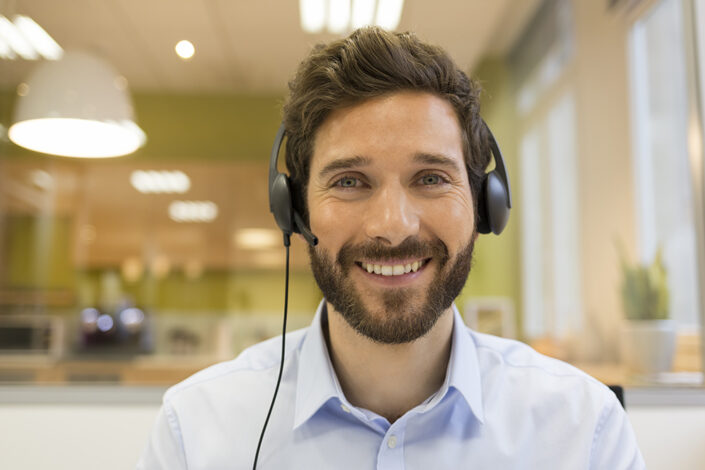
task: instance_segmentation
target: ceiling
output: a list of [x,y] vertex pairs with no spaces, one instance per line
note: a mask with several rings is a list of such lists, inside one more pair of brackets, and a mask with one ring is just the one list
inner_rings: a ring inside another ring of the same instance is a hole
[[[28,14],[54,37],[64,49],[81,49],[91,51],[108,59],[127,80],[133,90],[173,93],[268,92],[283,90],[296,66],[313,44],[334,39],[330,34],[309,35],[300,30],[298,2],[293,0],[73,0],[69,2],[52,0],[0,0],[0,13],[11,18],[15,14]],[[414,31],[425,40],[445,47],[464,70],[471,70],[484,54],[501,54],[507,51],[541,2],[537,0],[434,0],[406,0],[398,30]],[[23,60],[0,60],[0,89],[13,89],[26,78],[35,62]],[[180,39],[188,39],[196,46],[196,55],[188,61],[183,61],[174,53],[174,46]]]

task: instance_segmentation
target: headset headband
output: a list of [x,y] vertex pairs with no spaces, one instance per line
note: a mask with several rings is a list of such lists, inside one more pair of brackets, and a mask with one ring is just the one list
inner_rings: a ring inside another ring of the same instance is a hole
[[[490,151],[495,161],[495,168],[484,176],[483,187],[479,192],[478,208],[480,215],[478,229],[481,233],[501,233],[507,223],[511,206],[511,195],[510,184],[503,157],[495,138],[483,119],[482,123],[488,133]],[[308,228],[300,215],[293,207],[290,182],[288,176],[278,171],[278,156],[286,133],[283,121],[279,127],[274,140],[270,156],[269,173],[269,204],[278,226],[283,232],[286,245],[291,233],[301,233],[311,246],[317,245],[318,240]]]

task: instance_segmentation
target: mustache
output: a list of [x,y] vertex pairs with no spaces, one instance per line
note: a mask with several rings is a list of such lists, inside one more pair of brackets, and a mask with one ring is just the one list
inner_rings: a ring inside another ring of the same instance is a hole
[[386,260],[405,258],[435,258],[443,266],[449,259],[449,254],[447,246],[440,239],[436,238],[427,241],[423,241],[417,237],[409,237],[398,245],[394,246],[386,245],[380,242],[370,242],[359,244],[345,244],[338,253],[336,259],[337,263],[345,270],[349,269],[357,260],[363,259]]

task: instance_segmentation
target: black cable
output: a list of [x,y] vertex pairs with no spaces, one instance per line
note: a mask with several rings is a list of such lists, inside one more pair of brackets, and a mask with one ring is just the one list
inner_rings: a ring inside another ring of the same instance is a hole
[[289,248],[288,237],[285,233],[284,238],[284,244],[286,248],[286,259],[285,282],[285,296],[283,322],[281,359],[279,373],[274,393],[267,416],[265,420],[259,440],[253,465],[253,470],[256,470],[257,463],[261,445],[273,408],[277,395],[282,377],[285,355],[285,343],[288,305],[289,272]]

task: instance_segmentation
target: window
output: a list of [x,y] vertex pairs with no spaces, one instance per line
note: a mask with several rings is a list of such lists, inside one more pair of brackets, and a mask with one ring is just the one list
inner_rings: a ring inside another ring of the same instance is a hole
[[530,338],[545,336],[564,337],[581,330],[583,319],[580,283],[579,234],[576,163],[577,157],[575,141],[575,113],[572,95],[566,94],[552,107],[545,118],[524,136],[520,145],[520,167],[523,211],[522,232],[524,315],[525,334]]
[[663,0],[633,26],[629,39],[632,121],[632,132],[636,211],[638,228],[638,253],[642,262],[649,263],[660,249],[668,275],[671,315],[683,329],[697,329],[699,321],[697,255],[695,221],[695,195],[692,182],[688,148],[688,123],[689,101],[696,98],[688,95],[683,9],[681,0]]

